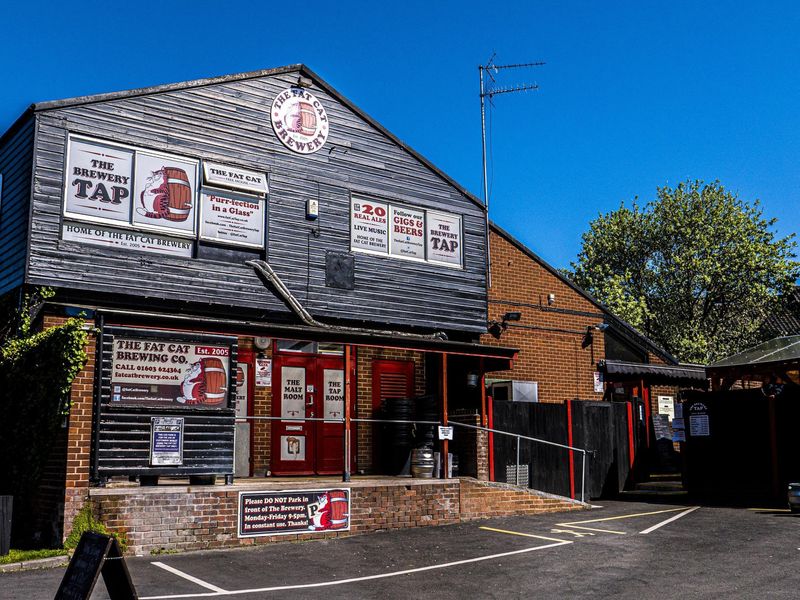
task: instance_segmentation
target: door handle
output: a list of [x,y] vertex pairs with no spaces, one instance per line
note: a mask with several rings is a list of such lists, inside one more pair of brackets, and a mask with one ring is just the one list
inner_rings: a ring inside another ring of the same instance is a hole
[[314,401],[313,394],[309,394],[308,399],[309,397],[309,401],[306,404],[306,406],[312,406],[314,405]]

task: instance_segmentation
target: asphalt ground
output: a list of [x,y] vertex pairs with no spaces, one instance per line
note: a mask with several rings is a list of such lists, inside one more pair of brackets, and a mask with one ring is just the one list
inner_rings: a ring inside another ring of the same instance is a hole
[[[708,507],[631,502],[598,502],[603,506],[589,511],[484,520],[460,525],[402,530],[340,539],[277,544],[252,548],[127,558],[127,563],[140,598],[148,600],[180,598],[372,598],[384,600],[395,598],[637,598],[800,598],[800,518],[787,510]],[[65,570],[53,569],[0,574],[0,599],[52,599]],[[91,598],[109,598],[101,577]]]

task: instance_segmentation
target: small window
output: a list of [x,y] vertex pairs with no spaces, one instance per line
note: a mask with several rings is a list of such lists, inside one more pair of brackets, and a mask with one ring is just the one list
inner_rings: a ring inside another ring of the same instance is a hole
[[316,349],[316,343],[307,341],[297,340],[277,340],[277,350],[282,352],[305,353],[314,354]]
[[319,354],[334,355],[343,355],[343,344],[338,344],[326,342],[319,342],[317,350]]
[[287,340],[283,339],[276,342],[278,352],[284,352],[310,354],[336,355],[340,356],[343,355],[343,345],[329,342],[315,342],[299,340]]

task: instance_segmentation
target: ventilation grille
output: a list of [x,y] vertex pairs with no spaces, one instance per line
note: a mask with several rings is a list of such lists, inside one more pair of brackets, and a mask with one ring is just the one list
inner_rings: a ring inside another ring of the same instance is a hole
[[529,464],[520,464],[519,466],[515,465],[506,465],[506,482],[513,485],[517,485],[525,487],[529,487]]

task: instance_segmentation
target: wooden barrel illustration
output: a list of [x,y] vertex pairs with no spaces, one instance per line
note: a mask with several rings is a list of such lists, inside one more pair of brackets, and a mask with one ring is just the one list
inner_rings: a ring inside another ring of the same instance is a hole
[[316,131],[317,120],[316,113],[312,105],[306,102],[301,101],[296,104],[287,116],[285,125],[288,130],[294,133],[299,133],[306,136],[313,136]]
[[166,216],[167,220],[179,222],[187,220],[190,214],[192,205],[192,191],[189,179],[185,171],[181,169],[173,167],[163,167],[165,184],[168,190],[168,212]]
[[221,404],[225,401],[227,393],[227,379],[225,370],[222,362],[219,358],[209,357],[201,359],[203,373],[206,387],[205,400],[204,404],[209,405],[216,405]]
[[332,491],[328,493],[331,513],[331,524],[330,529],[343,529],[347,527],[349,515],[348,510],[348,505],[347,492],[343,491]]

